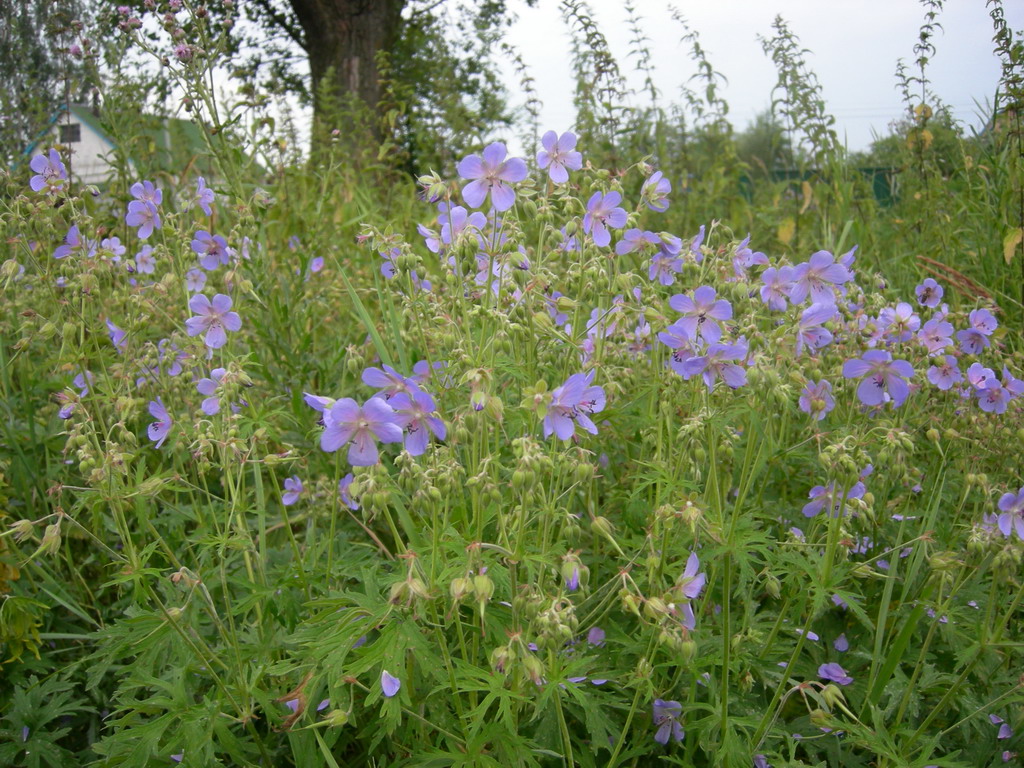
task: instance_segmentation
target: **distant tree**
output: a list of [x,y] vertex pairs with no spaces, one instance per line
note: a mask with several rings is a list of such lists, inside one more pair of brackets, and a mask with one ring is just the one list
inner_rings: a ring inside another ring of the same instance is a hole
[[[412,153],[426,151],[408,131],[455,122],[460,130],[472,123],[482,128],[510,122],[495,57],[501,50],[502,30],[514,19],[506,0],[244,0],[208,3],[205,10],[215,21],[230,13],[241,12],[242,22],[232,32],[238,55],[232,63],[236,75],[254,82],[262,90],[294,93],[314,107],[314,140],[321,139],[333,128],[341,128],[343,135],[362,128],[357,118],[360,113],[376,128],[379,108],[400,113],[402,118],[388,129],[400,132],[399,141]],[[103,0],[109,9],[126,4],[141,11],[146,0]],[[538,0],[525,0],[531,6]]]
[[792,144],[780,119],[768,109],[758,114],[754,119],[743,131],[736,135],[737,156],[755,171],[768,172],[774,169],[794,167],[795,161]]
[[83,100],[91,85],[81,58],[91,43],[81,37],[86,10],[80,0],[3,0],[0,4],[0,101],[0,156],[5,166],[13,163],[29,144],[44,130],[59,104],[69,100]]

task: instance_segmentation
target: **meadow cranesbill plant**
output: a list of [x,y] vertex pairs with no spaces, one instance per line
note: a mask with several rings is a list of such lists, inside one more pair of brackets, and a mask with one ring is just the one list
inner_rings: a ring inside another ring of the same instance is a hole
[[463,198],[471,208],[481,208],[489,195],[493,209],[500,212],[505,211],[514,205],[516,196],[511,184],[523,181],[528,173],[525,162],[520,158],[507,158],[507,147],[503,143],[497,142],[487,146],[481,156],[472,154],[461,160],[456,168],[462,178],[470,180],[463,188]]
[[605,193],[595,192],[587,202],[586,213],[583,219],[583,231],[592,236],[594,244],[600,247],[608,246],[611,241],[611,234],[608,228],[621,229],[627,223],[627,215],[625,210],[618,206],[622,199],[621,193],[614,191]]
[[842,371],[845,378],[862,378],[861,382],[857,389],[857,397],[863,404],[878,407],[890,402],[894,408],[904,404],[910,392],[908,381],[914,376],[914,368],[905,360],[894,360],[891,353],[881,350],[868,350],[860,359],[849,360],[844,363]]
[[347,459],[352,466],[374,466],[378,460],[377,441],[388,443],[401,442],[403,438],[402,417],[382,398],[372,397],[360,406],[351,398],[342,398],[323,410],[324,429],[320,441],[320,448],[326,452],[333,452],[350,443]]
[[592,383],[596,371],[592,370],[586,374],[578,373],[569,377],[563,385],[553,390],[543,420],[543,431],[546,438],[553,434],[562,440],[569,440],[574,437],[577,425],[585,431],[596,435],[598,431],[590,416],[604,409],[606,400],[603,388]]
[[226,295],[218,293],[211,299],[202,294],[195,295],[189,301],[188,306],[195,315],[187,319],[185,325],[189,337],[204,334],[204,343],[211,349],[219,349],[227,343],[227,331],[240,331],[242,324],[241,319],[237,312],[232,311],[232,298]]
[[30,186],[33,191],[40,192],[45,190],[47,194],[55,194],[63,190],[68,180],[67,169],[56,149],[51,148],[48,153],[35,155],[30,162],[30,169],[36,173],[30,180]]
[[[880,213],[833,164],[803,183],[754,181],[751,200],[726,192],[737,179],[720,162],[680,183],[677,148],[698,166],[706,158],[659,130],[658,172],[636,151],[616,145],[616,168],[602,169],[593,125],[579,122],[580,148],[566,134],[545,136],[532,168],[496,143],[458,163],[458,174],[423,176],[424,203],[394,175],[376,189],[366,181],[389,156],[367,162],[330,142],[291,164],[260,119],[250,124],[274,173],[244,167],[238,111],[220,111],[202,72],[231,31],[210,19],[237,2],[200,6],[169,0],[143,29],[141,9],[114,13],[133,45],[160,47],[207,150],[190,167],[158,171],[143,156],[114,172],[109,192],[84,200],[76,179],[31,191],[32,169],[19,168],[0,204],[2,292],[0,506],[11,519],[0,531],[0,637],[10,684],[0,697],[0,764],[54,754],[54,761],[252,765],[467,763],[641,766],[663,758],[689,765],[956,764],[956,751],[991,764],[1006,745],[985,715],[1021,705],[1014,634],[1024,600],[1015,574],[1024,544],[1024,493],[1016,459],[1024,392],[1013,307],[968,264],[948,272],[919,227],[860,220]],[[134,218],[126,223],[119,194],[131,186]],[[941,240],[956,247],[970,216]],[[854,231],[866,241],[858,252],[845,245]]]
[[575,150],[577,138],[572,132],[565,132],[559,135],[554,131],[548,131],[541,137],[542,150],[537,151],[537,164],[540,169],[547,169],[551,181],[557,184],[563,184],[569,181],[569,170],[577,171],[582,168],[582,154]]

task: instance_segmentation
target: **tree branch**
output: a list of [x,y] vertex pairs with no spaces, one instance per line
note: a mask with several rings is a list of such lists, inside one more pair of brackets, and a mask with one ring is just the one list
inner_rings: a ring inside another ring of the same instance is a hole
[[261,10],[267,19],[277,26],[294,42],[301,47],[304,51],[308,51],[306,38],[304,32],[300,27],[296,27],[288,17],[286,13],[280,11],[273,5],[272,0],[253,0],[254,4]]

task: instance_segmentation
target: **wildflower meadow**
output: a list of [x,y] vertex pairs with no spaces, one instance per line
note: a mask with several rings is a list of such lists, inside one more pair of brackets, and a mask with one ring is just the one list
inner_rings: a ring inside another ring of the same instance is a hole
[[[298,157],[256,92],[224,98],[211,74],[234,61],[227,30],[190,2],[148,1],[101,17],[120,50],[163,65],[202,140],[201,161],[167,168],[153,155],[114,148],[105,184],[82,183],[67,148],[51,134],[0,179],[0,766],[850,766],[967,768],[1024,763],[1024,242],[1024,49],[994,0],[988,3],[1003,76],[989,131],[972,137],[952,123],[927,85],[926,54],[902,73],[907,112],[887,146],[890,199],[880,200],[861,161],[840,148],[804,51],[781,18],[762,44],[781,77],[775,98],[796,173],[784,177],[745,159],[714,90],[700,85],[681,108],[631,106],[584,2],[564,1],[583,96],[575,126],[531,125],[465,135],[410,172],[410,153],[375,128],[364,152],[330,126]],[[111,136],[141,136],[127,93],[111,86],[105,120]],[[693,30],[684,29],[690,64],[708,62]]]

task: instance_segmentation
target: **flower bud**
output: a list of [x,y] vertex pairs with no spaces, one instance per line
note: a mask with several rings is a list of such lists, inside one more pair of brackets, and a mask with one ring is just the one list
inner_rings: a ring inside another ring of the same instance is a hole
[[490,658],[490,662],[493,669],[499,674],[506,675],[511,662],[515,659],[515,654],[510,646],[499,646],[492,651]]
[[496,396],[490,396],[487,400],[484,410],[486,416],[493,421],[502,422],[503,418],[503,404],[500,398]]
[[543,674],[544,670],[542,662],[534,654],[529,654],[523,657],[523,666],[526,673],[534,684],[539,685],[544,682]]
[[400,581],[392,584],[390,590],[390,594],[389,601],[393,604],[397,604],[403,601],[407,597],[408,589],[408,584],[404,581]]
[[658,620],[663,616],[668,613],[668,608],[664,601],[657,597],[652,597],[647,599],[644,605],[644,612],[651,620]]
[[39,552],[45,554],[55,555],[59,550],[61,542],[61,525],[59,520],[47,526],[44,532],[40,547]]
[[606,538],[611,539],[613,538],[614,530],[614,525],[606,518],[602,516],[596,516],[591,523],[591,527],[594,532]]
[[494,588],[493,581],[485,574],[480,573],[472,578],[473,586],[473,591],[478,601],[482,603],[490,600],[493,594]]
[[467,595],[473,591],[473,584],[469,579],[462,577],[457,577],[451,581],[449,588],[450,595],[455,602],[459,602]]
[[31,521],[23,519],[11,524],[10,528],[13,530],[13,536],[16,542],[20,542],[33,535],[34,531],[34,525]]
[[349,721],[349,713],[339,709],[334,709],[329,712],[323,721],[327,723],[332,727],[341,727],[346,725]]
[[695,655],[696,655],[697,645],[693,640],[688,639],[681,642],[678,649],[681,659],[685,662],[691,662]]

